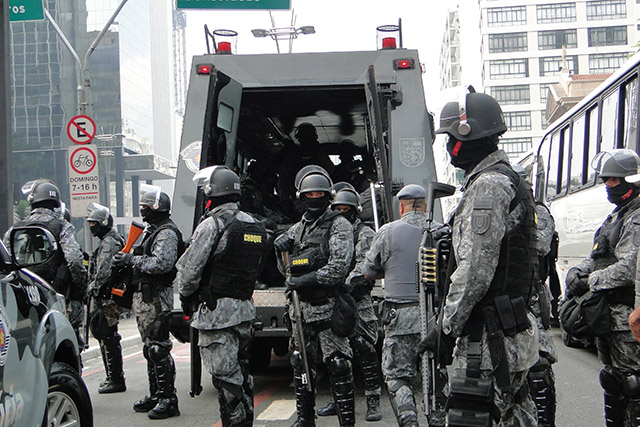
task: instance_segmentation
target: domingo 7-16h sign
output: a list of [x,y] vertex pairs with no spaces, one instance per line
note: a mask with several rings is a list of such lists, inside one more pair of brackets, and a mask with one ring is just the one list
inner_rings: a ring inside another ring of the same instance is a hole
[[87,207],[91,202],[100,203],[98,162],[97,153],[97,146],[93,144],[78,146],[71,146],[68,148],[69,186],[70,191],[71,213],[73,217],[82,217],[87,215]]
[[177,0],[177,8],[180,9],[264,9],[290,9],[290,0]]

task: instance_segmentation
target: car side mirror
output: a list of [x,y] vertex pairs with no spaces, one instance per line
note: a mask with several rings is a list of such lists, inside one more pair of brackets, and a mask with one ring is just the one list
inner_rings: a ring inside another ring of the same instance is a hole
[[46,229],[36,226],[28,226],[24,227],[17,227],[11,230],[10,237],[10,249],[12,261],[17,267],[22,268],[40,264],[45,262],[52,258],[58,249],[58,244],[54,236]]

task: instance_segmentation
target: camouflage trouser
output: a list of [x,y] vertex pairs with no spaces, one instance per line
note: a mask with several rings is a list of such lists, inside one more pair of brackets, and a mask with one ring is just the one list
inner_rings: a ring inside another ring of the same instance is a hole
[[142,292],[134,292],[133,297],[132,309],[135,315],[138,328],[144,345],[150,346],[156,344],[171,349],[172,345],[169,335],[169,315],[173,307],[173,288],[167,287],[158,292],[158,298],[159,308],[156,304],[144,302],[142,296]]
[[248,356],[244,353],[247,349],[253,335],[253,329],[250,322],[244,322],[238,325],[223,329],[213,330],[199,330],[199,339],[198,344],[200,351],[203,364],[212,377],[224,382],[240,386],[243,385],[244,378],[239,360]]
[[374,345],[377,341],[378,335],[378,325],[377,318],[375,314],[375,311],[371,302],[371,297],[366,297],[357,303],[358,313],[358,320],[353,336],[362,336],[369,342]]
[[86,344],[83,337],[84,333],[83,329],[85,308],[83,301],[73,300],[67,301],[67,317],[70,323],[73,328],[76,335],[79,347],[82,350]]

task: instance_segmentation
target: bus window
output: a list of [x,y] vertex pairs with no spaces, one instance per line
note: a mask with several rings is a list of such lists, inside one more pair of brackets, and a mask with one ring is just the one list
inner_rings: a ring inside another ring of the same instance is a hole
[[548,171],[546,167],[548,163],[547,161],[549,153],[551,136],[550,134],[547,134],[541,143],[539,148],[537,161],[538,165],[537,175],[536,180],[536,200],[546,200],[547,196],[545,191],[547,184]]
[[600,151],[609,150],[617,148],[618,111],[619,95],[619,91],[617,90],[611,93],[610,93],[604,98],[602,108],[601,135],[602,139]]
[[556,197],[558,193],[558,184],[559,164],[560,150],[561,146],[560,141],[560,133],[552,135],[550,144],[551,144],[549,156],[549,164],[547,176],[547,186],[546,191],[547,199],[551,199]]
[[569,126],[568,126],[562,130],[561,135],[561,140],[560,140],[562,148],[562,156],[559,162],[559,177],[558,194],[566,194],[568,182],[568,174],[569,170],[570,154],[569,150],[570,146],[569,142],[570,140],[571,130]]
[[570,175],[570,186],[569,190],[572,192],[585,184],[584,177],[584,164],[586,163],[584,157],[587,152],[585,149],[586,142],[585,138],[586,116],[582,115],[574,122],[572,131],[571,148]]
[[638,77],[636,75],[625,84],[624,89],[624,117],[625,121],[624,132],[624,148],[628,148],[633,150],[637,150],[637,137],[638,131],[637,127],[638,115]]
[[592,160],[599,151],[598,134],[598,109],[596,105],[587,112],[588,122],[588,137],[587,141],[588,147],[588,156],[586,160],[586,164],[587,178],[586,182],[592,185],[595,184],[596,173],[590,166],[591,158]]

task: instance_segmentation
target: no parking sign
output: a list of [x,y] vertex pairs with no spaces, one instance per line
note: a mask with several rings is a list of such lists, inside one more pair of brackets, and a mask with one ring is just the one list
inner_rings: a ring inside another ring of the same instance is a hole
[[94,121],[89,116],[83,115],[74,116],[68,123],[67,128],[67,135],[75,144],[88,144],[94,139],[96,132],[96,126]]
[[87,215],[87,207],[91,202],[100,203],[99,186],[100,188],[97,155],[97,146],[90,144],[81,146],[69,146],[68,151],[69,173],[70,205],[72,216],[82,217]]

